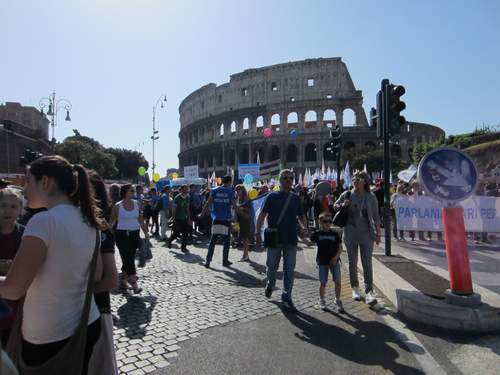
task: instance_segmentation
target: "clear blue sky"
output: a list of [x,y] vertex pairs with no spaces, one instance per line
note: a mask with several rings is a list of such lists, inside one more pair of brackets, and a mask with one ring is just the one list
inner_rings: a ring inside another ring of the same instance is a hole
[[66,123],[61,119],[55,135],[59,139],[72,134],[72,127],[108,146],[136,148],[138,143],[147,142],[140,149],[150,161],[151,108],[160,94],[167,93],[168,105],[156,115],[161,137],[157,144],[157,163],[162,174],[169,167],[177,167],[179,117],[178,106],[182,99],[192,91],[210,82],[223,83],[229,81],[229,75],[250,68],[315,57],[343,57],[357,88],[363,91],[365,112],[372,106],[382,77],[406,86],[406,119],[437,124],[450,134],[472,131],[478,124],[500,124],[500,0],[345,1],[237,0],[1,0],[2,40],[0,59],[0,101],[18,101],[25,105],[38,106],[38,101],[53,90],[73,103],[72,122]]

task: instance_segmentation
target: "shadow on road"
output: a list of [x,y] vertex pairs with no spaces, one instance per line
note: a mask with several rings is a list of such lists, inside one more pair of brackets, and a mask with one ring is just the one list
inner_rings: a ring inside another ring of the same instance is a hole
[[205,260],[204,258],[196,254],[192,253],[185,253],[173,251],[170,251],[170,254],[174,256],[177,259],[187,263],[196,264],[203,264]]
[[495,354],[500,355],[500,346],[498,343],[500,340],[500,332],[491,332],[491,334],[467,332],[455,332],[435,327],[431,327],[418,323],[410,321],[403,316],[404,315],[398,316],[399,319],[406,324],[407,328],[412,331],[428,337],[436,338],[454,344],[466,345],[469,344],[488,348]]
[[[262,279],[258,278],[253,275],[238,269],[234,268],[221,269],[223,270],[216,269],[212,269],[212,271],[222,273],[228,277],[217,276],[217,278],[232,282],[233,284],[250,288],[263,288],[265,284],[264,284]],[[229,277],[230,279],[226,278]]]
[[127,302],[121,306],[117,311],[118,318],[113,324],[118,328],[125,328],[125,336],[132,338],[141,338],[145,336],[148,323],[152,320],[152,312],[154,309],[156,304],[157,298],[153,296],[137,296],[125,295]]
[[[353,334],[338,326],[329,324],[312,316],[300,311],[295,313],[283,311],[285,316],[291,323],[303,332],[294,334],[298,339],[326,350],[349,361],[368,366],[381,366],[385,369],[396,374],[424,374],[422,370],[396,362],[400,354],[389,344],[395,344],[404,350],[409,351],[402,342],[398,341],[390,327],[376,321],[363,321],[348,313],[340,315],[334,314],[340,320],[356,329]],[[415,349],[423,351],[421,347]]]
[[[266,274],[266,266],[262,264],[251,261],[250,266],[259,274],[267,275]],[[317,281],[317,278],[309,276],[309,275],[296,271],[294,273],[296,279],[301,279],[308,280]],[[277,272],[277,279],[282,279],[283,275],[282,271],[278,271],[280,272]]]

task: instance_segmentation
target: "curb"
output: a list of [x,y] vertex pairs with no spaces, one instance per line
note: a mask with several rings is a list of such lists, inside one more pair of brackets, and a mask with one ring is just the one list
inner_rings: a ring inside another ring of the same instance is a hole
[[[426,296],[374,257],[372,257],[373,267],[374,283],[377,287],[394,305],[400,313],[410,320],[429,326],[450,330],[464,332],[475,332],[490,333],[494,331],[500,331],[500,310],[497,304],[499,302],[496,294],[491,292],[483,296],[483,304],[476,308],[469,308],[447,304],[443,301]],[[474,285],[476,291],[483,288],[478,288]]]

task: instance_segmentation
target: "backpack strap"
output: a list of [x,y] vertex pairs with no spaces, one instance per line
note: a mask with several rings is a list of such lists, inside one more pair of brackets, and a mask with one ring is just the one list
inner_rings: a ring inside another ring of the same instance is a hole
[[276,226],[279,227],[280,224],[288,207],[292,197],[293,192],[290,192],[289,191],[288,196],[283,207],[277,222]]

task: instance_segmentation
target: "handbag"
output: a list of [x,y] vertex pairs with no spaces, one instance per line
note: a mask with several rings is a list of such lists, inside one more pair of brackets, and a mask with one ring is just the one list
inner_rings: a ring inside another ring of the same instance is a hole
[[96,266],[100,245],[100,235],[99,230],[96,230],[96,241],[93,256],[89,268],[89,275],[85,299],[80,322],[74,333],[60,351],[54,356],[40,366],[29,366],[24,363],[22,355],[22,335],[21,328],[23,316],[23,307],[24,299],[20,304],[17,317],[12,329],[7,345],[7,352],[19,371],[23,375],[44,375],[48,374],[55,375],[80,374],[82,371],[87,336],[88,322],[90,310],[90,306],[93,294],[93,287],[95,276]]
[[[334,217],[333,220],[332,224],[335,226],[341,227],[345,227],[347,224],[348,219],[349,215],[349,207],[347,206],[342,206],[337,212]],[[346,194],[346,199],[350,199],[351,195],[351,193],[349,190]]]
[[146,239],[141,238],[139,241],[139,251],[138,249],[139,265],[140,267],[144,267],[146,262],[147,261],[151,260],[153,256],[151,251],[152,245],[150,241]]
[[290,202],[293,193],[290,192],[281,211],[277,222],[275,227],[267,227],[264,232],[264,247],[269,248],[276,248],[279,246],[280,242],[278,229]]

